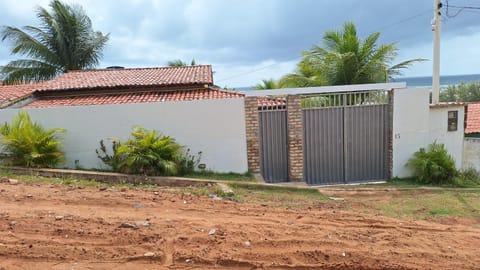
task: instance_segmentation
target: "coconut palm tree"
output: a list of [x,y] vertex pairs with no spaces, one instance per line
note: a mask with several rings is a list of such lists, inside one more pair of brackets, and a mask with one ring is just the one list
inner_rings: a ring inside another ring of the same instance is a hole
[[279,88],[277,84],[274,79],[263,79],[262,82],[253,87],[253,89],[258,90],[275,89]]
[[[316,78],[316,80],[327,85],[335,85],[356,84],[386,82],[393,76],[401,75],[403,69],[407,68],[413,63],[426,60],[420,58],[404,61],[392,66],[392,61],[396,58],[398,50],[395,43],[378,45],[377,43],[380,33],[378,32],[373,33],[363,40],[358,37],[355,25],[351,22],[346,22],[341,31],[327,31],[323,38],[323,47],[319,46],[314,46],[308,51],[304,51],[302,60],[298,66],[309,71],[307,78]],[[289,76],[296,76],[305,79],[302,73],[297,71],[295,74],[289,74],[286,78]]]
[[0,32],[2,41],[7,40],[12,41],[11,53],[25,56],[26,58],[12,61],[0,68],[0,72],[3,77],[3,83],[8,84],[31,81],[36,81],[50,79],[69,70],[75,70],[93,68],[98,65],[105,45],[108,40],[108,35],[93,30],[91,21],[80,6],[73,5],[69,6],[58,0],[52,0],[49,5],[51,12],[39,6],[35,12],[40,22],[40,26],[24,26],[22,29],[10,26],[3,26]]
[[279,80],[278,85],[279,88],[308,87],[321,86],[326,84],[321,74],[311,62],[309,58],[304,57],[297,65],[297,69],[295,73],[285,75]]
[[[177,67],[188,66],[188,64],[180,59],[175,59],[177,60],[168,61],[167,64],[170,67]],[[194,66],[197,65],[195,59],[192,59],[190,65],[190,66]]]

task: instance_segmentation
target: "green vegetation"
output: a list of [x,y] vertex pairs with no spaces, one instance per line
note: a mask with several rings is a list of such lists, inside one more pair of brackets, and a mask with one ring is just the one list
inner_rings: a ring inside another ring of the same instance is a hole
[[361,201],[366,209],[365,213],[379,214],[396,218],[411,218],[424,219],[454,217],[459,217],[480,218],[480,189],[473,190],[451,189],[440,189],[436,190],[420,189],[412,189],[410,190],[402,190],[393,194],[389,194],[388,198],[381,199],[381,204],[375,196],[371,198],[356,198],[354,203]]
[[422,148],[418,151],[414,153],[413,157],[408,161],[407,166],[411,168],[415,177],[419,183],[439,185],[446,184],[453,184],[456,176],[458,175],[453,158],[446,150],[444,145],[434,142],[428,146],[428,149]]
[[0,145],[3,146],[3,152],[2,159],[4,163],[8,165],[28,167],[54,167],[63,161],[64,155],[61,149],[61,141],[58,135],[65,132],[65,129],[57,128],[46,130],[39,124],[32,121],[29,115],[25,112],[20,112],[16,118],[10,123],[6,123],[0,128],[1,140]]
[[284,186],[262,185],[249,183],[233,182],[228,184],[234,192],[233,199],[239,202],[257,204],[261,205],[276,206],[291,208],[304,208],[317,206],[328,201],[327,197],[319,192],[317,188],[290,187]]
[[314,46],[309,50],[303,52],[303,57],[297,66],[297,72],[284,76],[279,82],[280,87],[299,87],[329,85],[342,85],[387,82],[392,76],[401,75],[401,70],[407,68],[415,62],[424,61],[424,59],[415,59],[409,60],[393,65],[391,63],[397,55],[398,50],[395,43],[391,43],[378,46],[377,42],[380,36],[379,32],[373,33],[363,40],[358,37],[355,25],[351,22],[346,22],[341,31],[327,31],[323,38],[323,47],[319,46]]
[[480,101],[480,82],[473,82],[467,83],[463,82],[457,85],[450,85],[445,89],[440,92],[440,101],[445,102],[469,102]]
[[262,83],[258,84],[252,88],[255,90],[260,90],[275,89],[279,88],[277,84],[274,79],[267,79],[269,80],[264,79],[263,78]]
[[36,14],[40,22],[40,26],[24,26],[23,30],[19,28],[10,26],[4,26],[0,33],[2,40],[8,40],[12,42],[11,53],[23,55],[29,58],[11,61],[5,66],[1,67],[0,74],[4,76],[3,83],[9,84],[50,79],[62,73],[72,70],[92,68],[98,65],[104,47],[109,37],[93,30],[91,21],[80,6],[73,5],[69,6],[58,0],[52,0],[49,5],[51,12],[41,7],[37,8]]
[[[180,59],[175,59],[177,60],[168,61],[167,64],[170,67],[179,67],[188,66],[188,64]],[[192,59],[190,65],[191,66],[195,66],[197,65],[195,59]]]
[[108,153],[103,141],[100,141],[100,149],[96,150],[98,157],[107,165],[111,167],[114,171],[129,174],[158,175],[183,175],[192,173],[200,160],[201,152],[196,156],[190,154],[190,149],[184,150],[183,146],[179,145],[174,138],[163,135],[154,130],[151,131],[137,126],[132,129],[131,137],[125,141],[121,141],[116,139],[112,139],[112,154]]

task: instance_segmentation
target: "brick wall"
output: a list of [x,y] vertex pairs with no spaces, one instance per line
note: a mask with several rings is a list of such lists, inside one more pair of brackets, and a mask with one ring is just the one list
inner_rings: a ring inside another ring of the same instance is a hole
[[259,126],[258,103],[258,97],[245,97],[245,113],[246,129],[247,151],[248,168],[250,172],[256,173],[260,172],[260,157]]
[[388,156],[387,154],[388,160],[388,179],[391,179],[393,176],[393,138],[394,136],[393,131],[393,127],[394,105],[394,89],[392,89],[392,90],[388,92],[389,114],[388,123],[387,141],[388,139]]
[[303,181],[303,135],[302,120],[301,95],[288,95],[287,98],[287,116],[289,156],[289,175],[290,181]]

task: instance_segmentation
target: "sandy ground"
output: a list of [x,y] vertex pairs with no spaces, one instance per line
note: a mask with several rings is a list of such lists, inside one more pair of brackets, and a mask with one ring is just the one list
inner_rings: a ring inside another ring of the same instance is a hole
[[33,185],[0,183],[0,270],[21,269],[480,269],[480,228],[472,226],[455,224],[449,225],[420,221],[399,220],[378,216],[324,209],[293,210],[262,206],[258,206],[177,193],[163,190],[149,191],[115,188],[101,189],[47,185]]

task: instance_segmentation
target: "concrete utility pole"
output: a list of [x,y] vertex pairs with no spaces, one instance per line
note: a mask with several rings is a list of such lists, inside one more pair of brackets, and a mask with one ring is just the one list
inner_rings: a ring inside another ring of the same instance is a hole
[[432,29],[434,32],[434,38],[433,59],[433,63],[432,86],[432,104],[439,104],[440,80],[440,44],[441,22],[441,13],[442,5],[441,0],[434,0],[434,16],[432,24]]

